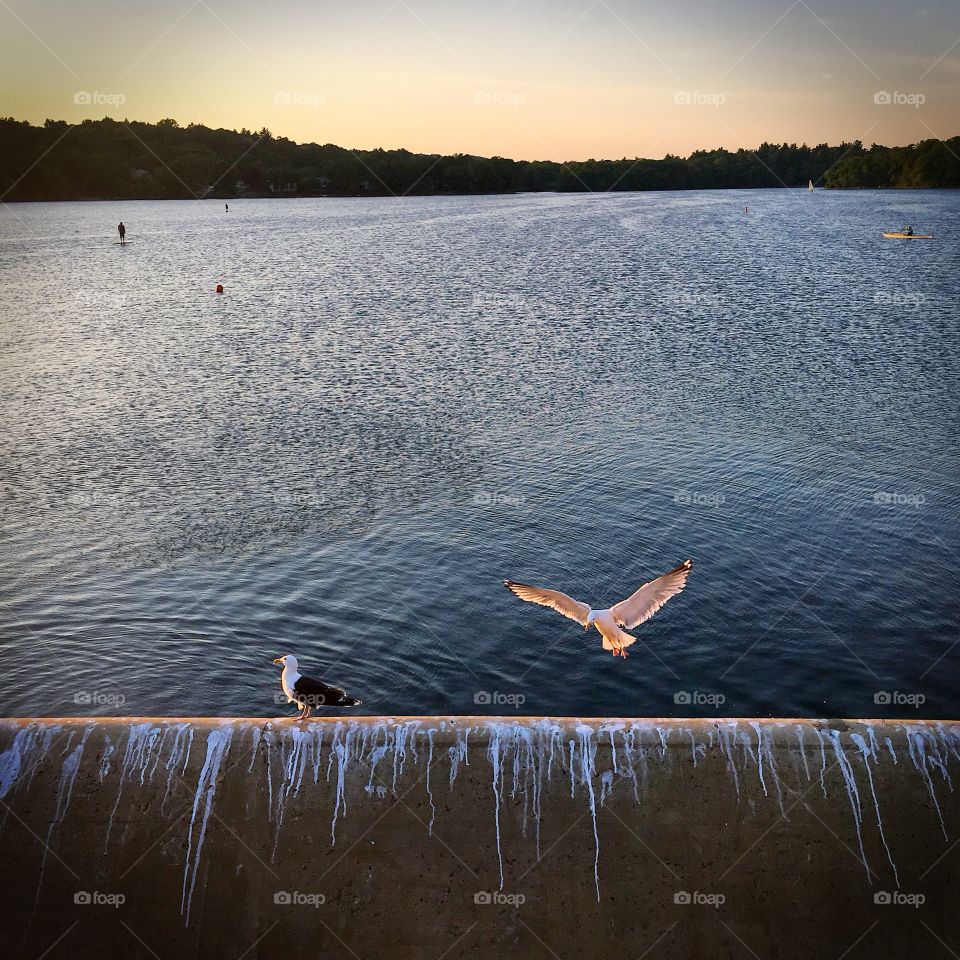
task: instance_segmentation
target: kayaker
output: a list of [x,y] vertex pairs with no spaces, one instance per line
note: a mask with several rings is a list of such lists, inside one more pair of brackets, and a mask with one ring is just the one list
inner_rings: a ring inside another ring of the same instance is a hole
[[902,232],[904,236],[912,236],[913,234],[912,226],[905,226],[901,232]]

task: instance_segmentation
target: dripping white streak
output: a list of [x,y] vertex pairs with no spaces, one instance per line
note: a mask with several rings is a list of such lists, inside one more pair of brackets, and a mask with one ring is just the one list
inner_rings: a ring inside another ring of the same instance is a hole
[[596,748],[592,739],[593,729],[585,725],[581,725],[576,728],[580,738],[581,762],[581,778],[587,789],[595,842],[595,857],[594,864],[595,884],[598,904],[600,901],[599,878],[599,840],[596,816],[596,803],[592,780],[595,768],[594,763]]
[[806,776],[808,782],[812,779],[807,761],[805,750],[803,726],[798,723],[795,728],[797,733],[800,748],[800,752]]
[[94,727],[90,725],[85,728],[80,742],[66,758],[62,765],[57,791],[55,814],[49,826],[43,852],[34,907],[39,903],[48,852],[51,848],[52,836],[56,827],[61,824],[69,807],[73,791],[86,743]]
[[[233,731],[227,724],[208,733],[206,758],[198,778],[188,833],[188,847],[185,859],[181,906],[185,927],[189,922],[190,910],[206,831],[213,804],[221,762],[229,749]],[[205,799],[204,810],[195,841],[194,829],[201,798]],[[191,854],[195,845],[196,851],[191,865]]]
[[933,782],[928,770],[926,753],[922,730],[918,731],[908,726],[905,730],[907,739],[909,755],[915,767],[922,775],[935,808],[937,812],[942,832],[945,840],[949,840],[941,810]]
[[751,725],[756,732],[758,737],[756,760],[757,760],[759,777],[765,797],[769,795],[768,794],[763,772],[763,745],[761,731],[758,723],[751,721]]
[[491,725],[489,732],[489,744],[488,748],[492,769],[492,788],[494,796],[495,826],[500,882],[500,891],[504,886],[503,859],[502,855],[500,821],[500,795],[498,785],[498,780],[501,774],[500,747],[500,731],[498,725]]
[[898,889],[900,888],[899,880],[896,866],[886,839],[883,828],[881,815],[877,796],[870,766],[871,759],[877,762],[872,748],[866,742],[862,736],[856,733],[851,733],[851,738],[860,751],[861,757],[868,776],[868,781],[876,813],[878,830],[890,864],[893,870],[896,884]]
[[838,731],[830,729],[829,733],[832,741],[833,747],[845,784],[852,810],[861,857],[867,874],[868,882],[872,883],[872,877],[863,846],[861,826],[862,820],[862,806],[860,800],[854,772],[844,752]]
[[428,796],[431,809],[431,816],[428,828],[428,835],[432,836],[436,813],[430,782],[431,767],[433,759],[435,729],[430,728],[427,733],[429,744],[429,749],[427,762],[425,782],[426,790]]

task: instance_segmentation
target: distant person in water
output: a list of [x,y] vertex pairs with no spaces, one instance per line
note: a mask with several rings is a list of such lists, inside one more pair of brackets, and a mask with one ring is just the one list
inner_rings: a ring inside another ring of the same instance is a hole
[[225,212],[229,212],[229,204],[227,203],[225,203]]
[[122,221],[118,224],[118,231],[120,238],[120,242],[122,245],[125,241],[125,236],[126,230],[124,225]]

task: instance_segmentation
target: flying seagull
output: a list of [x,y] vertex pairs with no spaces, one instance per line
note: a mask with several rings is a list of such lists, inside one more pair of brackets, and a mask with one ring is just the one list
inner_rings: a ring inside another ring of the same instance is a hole
[[612,651],[613,656],[627,657],[626,648],[638,639],[620,628],[635,628],[653,616],[669,599],[683,590],[693,562],[688,559],[672,570],[640,587],[634,594],[607,609],[595,610],[559,591],[503,580],[505,586],[522,600],[548,607],[583,625],[586,631],[592,624],[603,637],[603,649]]
[[289,701],[298,703],[302,711],[296,719],[303,720],[310,716],[312,707],[317,706],[348,707],[358,706],[363,702],[356,698],[348,696],[344,690],[303,675],[299,672],[297,658],[291,654],[274,659],[273,664],[283,666],[281,677],[282,688]]

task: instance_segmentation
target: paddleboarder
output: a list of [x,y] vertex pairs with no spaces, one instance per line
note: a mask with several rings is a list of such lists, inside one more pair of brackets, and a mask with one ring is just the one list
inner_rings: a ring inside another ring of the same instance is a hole
[[125,243],[125,236],[126,230],[124,225],[122,221],[118,224],[118,231],[120,238],[120,243],[123,244]]

